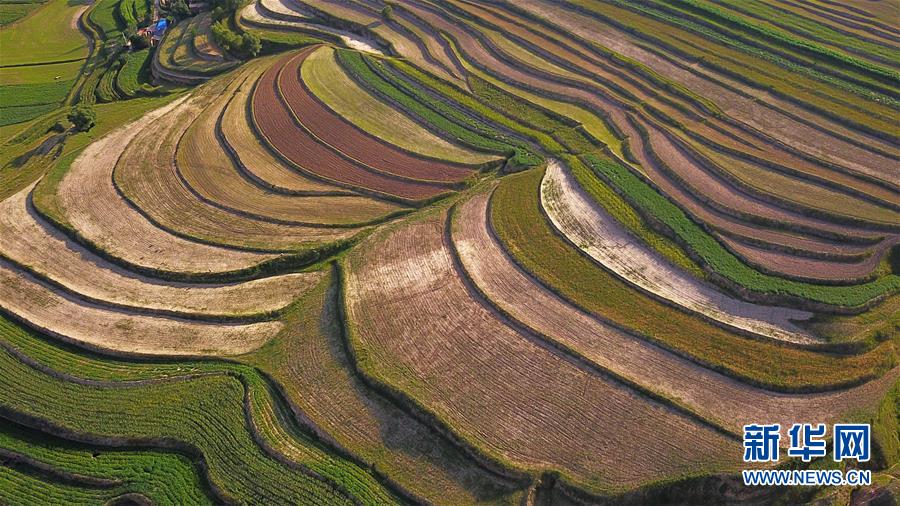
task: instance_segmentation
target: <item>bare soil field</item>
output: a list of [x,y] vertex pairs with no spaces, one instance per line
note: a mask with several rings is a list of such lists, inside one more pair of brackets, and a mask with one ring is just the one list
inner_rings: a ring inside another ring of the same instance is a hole
[[279,85],[290,108],[301,120],[304,126],[321,141],[354,159],[363,161],[375,170],[403,178],[448,183],[459,182],[471,174],[470,168],[445,162],[420,158],[393,147],[359,130],[351,123],[336,115],[316,99],[301,78],[300,67],[305,59],[304,55],[297,55],[282,68]]
[[321,194],[350,193],[346,190],[311,179],[288,167],[278,159],[263,145],[261,140],[253,130],[249,113],[249,101],[255,82],[272,61],[267,60],[257,65],[247,81],[240,84],[234,96],[224,111],[217,130],[239,170],[246,172],[247,176],[262,186],[277,192],[293,194]]
[[257,83],[252,100],[252,109],[254,122],[265,138],[277,152],[305,172],[328,182],[413,202],[435,197],[444,190],[432,185],[392,178],[368,169],[341,156],[320,143],[303,127],[297,124],[297,120],[282,101],[281,94],[277,89],[277,76],[281,69],[294,55],[288,55],[266,71]]
[[[288,225],[313,226],[352,226],[378,221],[401,208],[397,205],[362,196],[297,196],[276,194],[251,182],[236,168],[219,141],[216,130],[225,107],[234,97],[232,88],[202,111],[178,140],[175,161],[178,174],[188,188],[201,200],[235,213],[263,221]],[[312,111],[303,111],[304,118]],[[310,237],[318,235],[310,231]]]
[[[399,388],[450,425],[467,441],[493,456],[523,468],[556,468],[571,482],[595,490],[650,482],[687,471],[688,462],[704,462],[709,468],[727,468],[736,463],[728,450],[737,444],[716,431],[643,396],[617,382],[586,371],[504,322],[502,318],[477,301],[458,275],[445,236],[445,213],[437,213],[370,240],[370,248],[350,257],[345,290],[348,315],[352,323],[352,346],[362,369],[393,388]],[[633,430],[617,432],[614,428],[628,426]],[[692,434],[690,444],[679,435]],[[670,448],[662,453],[656,452],[663,446]]]

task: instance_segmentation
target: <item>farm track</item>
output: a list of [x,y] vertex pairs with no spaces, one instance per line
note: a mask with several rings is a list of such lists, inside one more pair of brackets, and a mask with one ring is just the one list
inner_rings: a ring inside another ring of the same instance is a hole
[[510,259],[490,230],[488,209],[490,193],[484,191],[460,206],[456,213],[452,235],[455,252],[467,276],[487,299],[503,313],[550,341],[552,345],[570,353],[572,362],[584,361],[593,364],[601,374],[609,373],[687,409],[737,435],[741,434],[742,426],[763,418],[790,426],[792,420],[813,417],[835,420],[847,412],[877,403],[885,389],[900,377],[900,368],[895,368],[883,377],[860,386],[832,392],[798,395],[767,391],[723,375],[661,348],[639,337],[612,326],[568,303],[536,281]]
[[[379,381],[406,392],[480,449],[517,466],[532,469],[548,466],[561,470],[565,479],[595,491],[650,482],[687,470],[687,462],[705,462],[722,470],[736,464],[725,454],[735,443],[724,436],[663,405],[647,399],[615,381],[594,375],[504,323],[503,317],[478,303],[460,278],[445,240],[444,213],[437,213],[370,242],[369,253],[350,256],[345,298],[353,331],[351,340],[355,355],[367,357],[360,366]],[[675,452],[663,451],[654,441],[663,440],[679,449]],[[690,444],[678,434],[693,434]],[[389,319],[377,317],[385,312],[394,315]],[[629,425],[632,431],[614,431]]]
[[654,296],[724,325],[741,331],[795,343],[809,344],[817,341],[793,322],[811,318],[811,313],[772,306],[764,306],[737,300],[675,268],[657,254],[650,252],[645,245],[635,238],[581,190],[574,178],[557,160],[548,165],[540,189],[542,208],[558,232],[576,247],[589,255],[599,264],[629,283]]

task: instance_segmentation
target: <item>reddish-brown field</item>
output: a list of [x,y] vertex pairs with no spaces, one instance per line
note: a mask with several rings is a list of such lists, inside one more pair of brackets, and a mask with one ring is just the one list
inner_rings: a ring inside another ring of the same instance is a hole
[[[283,58],[264,73],[258,82],[252,98],[253,120],[265,138],[278,153],[304,172],[334,184],[403,200],[415,202],[435,197],[448,190],[439,186],[392,177],[365,167],[338,154],[316,140],[297,120],[282,101],[282,93],[278,90],[277,79],[282,67],[294,57],[290,55]],[[307,54],[312,49],[305,49],[302,54]]]
[[361,161],[375,170],[399,177],[418,180],[448,183],[459,182],[471,174],[471,170],[465,167],[417,157],[389,145],[364,133],[350,123],[335,114],[316,99],[302,81],[299,68],[310,53],[304,52],[296,55],[281,70],[278,84],[287,104],[291,111],[316,138],[355,160]]

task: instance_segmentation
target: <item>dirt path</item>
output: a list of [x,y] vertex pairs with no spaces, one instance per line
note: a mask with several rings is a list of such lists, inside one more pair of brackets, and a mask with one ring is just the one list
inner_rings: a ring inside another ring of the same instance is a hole
[[723,324],[767,337],[795,343],[812,343],[817,341],[792,321],[809,319],[813,314],[803,311],[748,303],[728,296],[675,267],[636,239],[585,194],[569,171],[556,161],[552,161],[548,167],[541,185],[541,203],[555,228],[570,241],[603,266],[640,289]]
[[880,379],[851,389],[825,393],[800,395],[776,393],[751,386],[700,366],[641,339],[611,327],[559,298],[520,269],[507,255],[488,228],[488,193],[473,197],[458,209],[453,232],[453,242],[463,268],[478,288],[496,305],[515,320],[580,354],[598,367],[661,396],[675,401],[703,418],[740,435],[743,424],[763,422],[787,425],[804,420],[824,423],[841,420],[841,416],[858,409],[874,406],[900,375],[900,367],[896,367]]

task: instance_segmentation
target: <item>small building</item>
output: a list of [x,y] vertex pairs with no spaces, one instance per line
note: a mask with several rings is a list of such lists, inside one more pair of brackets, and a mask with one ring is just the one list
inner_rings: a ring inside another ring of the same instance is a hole
[[151,44],[155,46],[163,37],[168,27],[168,21],[164,18],[160,18],[156,24],[152,26],[151,40]]

